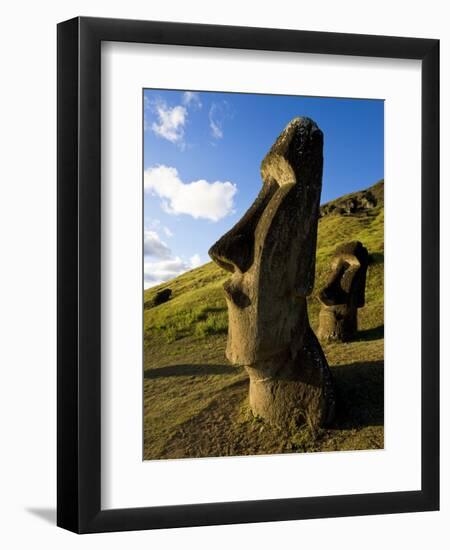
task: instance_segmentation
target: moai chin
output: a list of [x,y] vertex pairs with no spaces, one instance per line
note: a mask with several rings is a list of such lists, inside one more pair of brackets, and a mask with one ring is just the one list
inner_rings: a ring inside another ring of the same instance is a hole
[[309,323],[306,298],[313,290],[317,234],[323,163],[323,133],[310,118],[294,118],[279,136],[261,164],[262,188],[252,205],[237,224],[211,247],[209,255],[222,268],[233,274],[224,285],[229,317],[228,341],[226,351],[227,358],[234,364],[245,366],[250,378],[249,399],[252,412],[275,426],[291,426],[305,421],[314,428],[328,424],[334,416],[334,394],[331,375],[326,359]]
[[325,287],[319,292],[319,299],[321,305],[318,334],[319,339],[325,341],[347,341],[352,339],[357,331],[357,310],[365,305],[365,292],[366,276],[368,265],[368,251],[358,240],[340,245],[336,249],[333,256],[331,267],[332,272]]

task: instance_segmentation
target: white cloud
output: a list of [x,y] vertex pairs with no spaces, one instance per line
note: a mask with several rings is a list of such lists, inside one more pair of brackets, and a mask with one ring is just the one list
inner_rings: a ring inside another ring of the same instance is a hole
[[144,288],[148,288],[169,280],[185,272],[195,268],[202,264],[200,254],[194,254],[187,262],[179,257],[174,255],[172,251],[164,241],[162,241],[158,234],[154,230],[144,229]]
[[194,254],[190,259],[190,264],[192,268],[195,268],[200,266],[201,264],[202,266],[202,261],[200,255],[198,254]]
[[183,93],[182,100],[183,104],[189,107],[190,106],[194,108],[195,109],[199,109],[203,106],[202,105],[198,92],[187,91]]
[[213,138],[220,139],[223,137],[223,132],[221,126],[217,123],[210,119],[210,126]]
[[166,226],[164,226],[163,229],[164,232],[167,237],[169,237],[169,238],[174,236],[174,233]]
[[144,230],[144,255],[162,259],[171,257],[171,251],[169,247],[163,242],[155,231],[149,230]]
[[[198,92],[187,91],[182,94],[181,101],[182,105],[177,105],[173,107],[168,106],[166,102],[160,99],[152,101],[144,94],[144,127],[146,130],[150,129],[157,135],[173,143],[179,145],[183,150],[186,145],[184,139],[184,131],[188,116],[188,109],[200,109],[202,105]],[[149,119],[149,112],[153,113],[157,119],[150,124]]]
[[153,106],[158,119],[158,121],[152,123],[151,127],[154,133],[163,138],[173,143],[184,146],[184,129],[187,119],[187,110],[183,105],[178,105],[174,107],[169,107],[164,101],[158,101]]
[[232,115],[229,104],[225,101],[218,103],[212,103],[209,112],[209,122],[212,136],[216,139],[222,139],[224,134],[223,127],[225,119],[230,118]]
[[162,199],[161,205],[165,212],[172,214],[187,214],[196,219],[201,218],[217,222],[233,211],[234,197],[237,191],[237,187],[234,183],[217,181],[211,183],[205,180],[199,180],[184,184],[179,177],[176,168],[160,165],[146,169],[144,175],[144,190],[153,193]]
[[169,280],[192,268],[191,266],[178,257],[172,257],[172,258],[165,260],[150,262],[146,262],[144,265],[144,286],[147,288]]
[[188,263],[177,256],[174,256],[166,260],[144,262],[144,288],[148,288],[170,280],[185,272],[195,268],[201,265],[200,257],[197,253],[193,255]]

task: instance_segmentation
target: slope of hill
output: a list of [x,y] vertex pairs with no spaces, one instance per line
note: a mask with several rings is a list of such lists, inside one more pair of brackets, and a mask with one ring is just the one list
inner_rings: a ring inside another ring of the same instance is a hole
[[[225,357],[228,318],[222,285],[229,275],[211,262],[167,282],[147,290],[144,294],[144,459],[192,457],[377,448],[383,447],[383,379],[384,323],[383,317],[384,225],[383,180],[367,190],[341,197],[322,206],[319,224],[315,288],[308,300],[310,321],[314,331],[317,327],[319,308],[317,293],[328,274],[331,255],[337,245],[348,240],[360,240],[369,250],[371,262],[368,272],[366,292],[366,306],[359,311],[359,331],[356,340],[345,344],[326,344],[324,349],[335,379],[338,398],[337,420],[332,428],[312,434],[307,427],[287,433],[270,427],[253,418],[247,406],[248,381],[245,371],[230,365]],[[169,301],[156,307],[149,307],[156,292],[165,288],[173,290]]]

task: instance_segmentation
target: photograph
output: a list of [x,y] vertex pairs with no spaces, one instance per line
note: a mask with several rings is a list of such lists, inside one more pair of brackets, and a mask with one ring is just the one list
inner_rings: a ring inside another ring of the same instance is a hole
[[144,89],[142,99],[143,161],[143,460],[151,460],[315,452],[376,450],[384,448],[384,101],[380,99],[334,98],[184,90]]

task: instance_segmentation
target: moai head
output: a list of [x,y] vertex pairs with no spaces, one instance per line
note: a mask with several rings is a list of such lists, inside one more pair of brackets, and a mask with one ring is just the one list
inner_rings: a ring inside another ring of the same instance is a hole
[[217,264],[233,274],[224,286],[229,314],[229,329],[227,349],[227,357],[233,364],[254,365],[284,355],[294,357],[302,345],[305,332],[309,327],[306,306],[306,298],[312,291],[314,282],[317,229],[322,178],[323,154],[323,133],[310,118],[294,118],[279,136],[261,164],[262,189],[252,205],[236,225],[211,247],[209,254]]
[[334,253],[331,266],[331,274],[326,285],[319,293],[319,300],[322,305],[319,317],[318,337],[322,340],[330,341],[334,340],[341,341],[346,341],[352,338],[357,330],[357,309],[363,307],[365,303],[365,292],[366,276],[368,265],[368,251],[358,240],[338,246]]
[[348,242],[337,247],[334,253],[331,266],[331,274],[326,285],[319,293],[319,299],[325,306],[352,305],[358,308],[364,307],[365,301],[365,290],[366,276],[368,265],[368,250],[358,241]]

